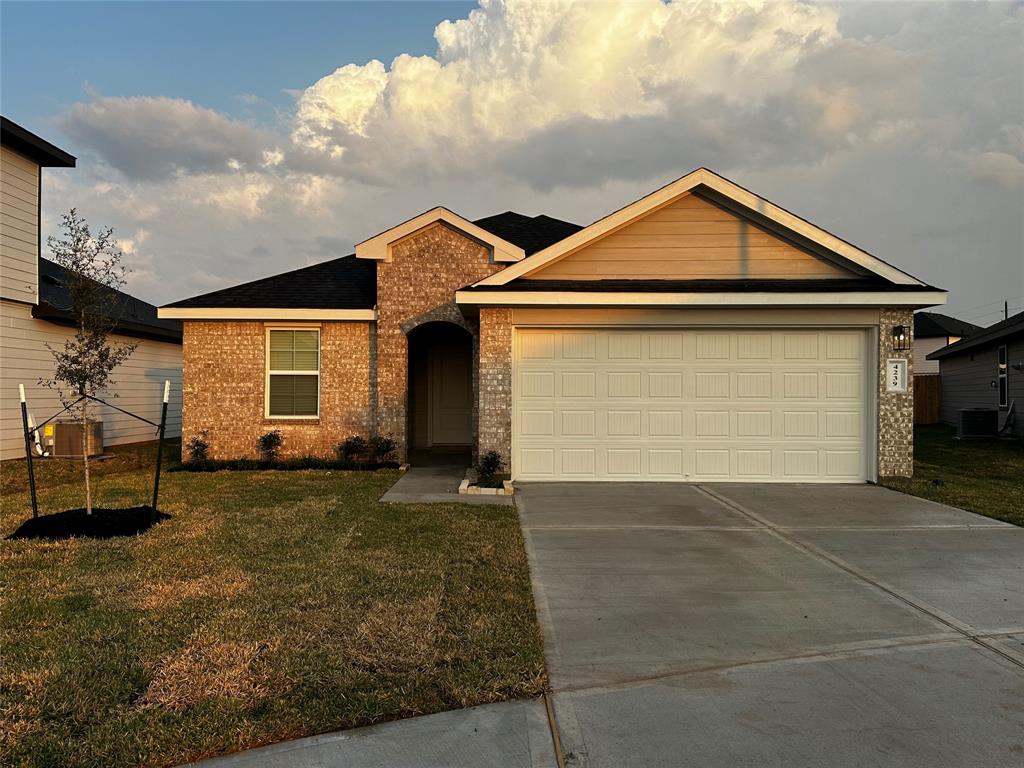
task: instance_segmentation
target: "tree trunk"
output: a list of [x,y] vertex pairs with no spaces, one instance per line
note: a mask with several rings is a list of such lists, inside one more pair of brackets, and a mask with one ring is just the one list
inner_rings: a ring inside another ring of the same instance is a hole
[[89,420],[88,401],[83,401],[81,413],[82,417],[81,425],[85,488],[86,492],[86,509],[87,515],[92,515],[92,503],[90,469],[88,450],[88,426]]

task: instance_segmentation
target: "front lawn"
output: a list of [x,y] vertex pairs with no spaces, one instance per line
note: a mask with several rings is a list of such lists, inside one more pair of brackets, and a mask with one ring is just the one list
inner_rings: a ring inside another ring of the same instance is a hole
[[1024,443],[1018,441],[974,440],[956,440],[954,428],[939,425],[915,427],[915,470],[913,479],[887,478],[883,482],[887,487],[1019,525],[1024,526]]
[[[394,470],[359,473],[330,471],[175,473],[162,476],[161,509],[173,517],[139,537],[98,541],[0,541],[3,586],[0,604],[0,764],[15,766],[165,766],[275,741],[413,715],[541,693],[547,681],[520,529],[513,508],[454,505],[380,505],[376,500],[398,476]],[[147,501],[152,479],[152,450],[121,451],[114,463],[100,463],[97,506],[130,506]],[[82,506],[81,487],[72,462],[39,462],[41,512]],[[0,465],[0,534],[8,536],[30,513],[22,462]]]

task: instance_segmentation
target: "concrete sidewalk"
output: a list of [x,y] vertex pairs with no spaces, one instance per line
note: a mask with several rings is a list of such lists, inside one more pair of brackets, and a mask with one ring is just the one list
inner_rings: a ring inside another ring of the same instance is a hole
[[492,505],[512,506],[514,497],[503,496],[458,494],[458,488],[466,473],[466,467],[459,465],[453,466],[433,466],[411,467],[379,500],[386,503],[459,503],[481,505]]
[[190,764],[196,768],[555,768],[557,764],[543,699],[492,704],[402,720],[291,741]]

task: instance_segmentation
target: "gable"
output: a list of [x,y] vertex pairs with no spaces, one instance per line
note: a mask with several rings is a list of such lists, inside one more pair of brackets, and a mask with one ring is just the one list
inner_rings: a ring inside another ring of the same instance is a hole
[[593,280],[628,279],[815,279],[849,278],[860,274],[798,247],[741,216],[693,194],[686,194],[616,230],[524,275],[525,279]]

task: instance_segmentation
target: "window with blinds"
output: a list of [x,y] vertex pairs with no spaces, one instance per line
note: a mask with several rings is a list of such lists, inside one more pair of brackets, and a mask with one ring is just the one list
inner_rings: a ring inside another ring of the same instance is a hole
[[318,417],[319,367],[319,329],[275,330],[268,331],[267,417]]

